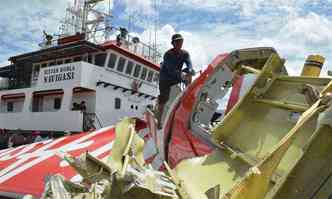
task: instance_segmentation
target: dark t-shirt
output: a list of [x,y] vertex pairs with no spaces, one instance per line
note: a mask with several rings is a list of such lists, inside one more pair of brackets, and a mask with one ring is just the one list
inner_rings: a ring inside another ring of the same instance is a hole
[[173,84],[177,84],[184,80],[182,80],[181,75],[183,64],[185,63],[188,69],[192,69],[192,64],[189,53],[185,50],[181,50],[179,53],[174,50],[174,48],[169,50],[164,54],[163,61],[161,65],[160,74],[160,81],[168,81],[168,83]]

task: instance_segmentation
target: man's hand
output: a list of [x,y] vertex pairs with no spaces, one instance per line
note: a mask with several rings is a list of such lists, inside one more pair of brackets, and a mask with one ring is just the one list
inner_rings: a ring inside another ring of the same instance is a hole
[[186,77],[186,83],[187,81],[189,85],[192,81],[192,75],[191,74],[187,74]]
[[192,82],[192,75],[191,74],[183,73],[182,72],[181,77],[185,83],[186,87],[187,86]]
[[181,78],[184,82],[186,79],[186,73],[183,73],[182,71],[181,76]]

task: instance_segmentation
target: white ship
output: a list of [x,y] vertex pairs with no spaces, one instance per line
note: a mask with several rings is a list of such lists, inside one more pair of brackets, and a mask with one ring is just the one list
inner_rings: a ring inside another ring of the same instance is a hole
[[[1,84],[0,97],[0,128],[4,129],[26,131],[44,131],[61,132],[65,131],[76,132],[86,131],[90,129],[96,129],[113,124],[124,116],[142,116],[148,105],[152,105],[158,94],[157,84],[159,75],[158,54],[156,49],[140,42],[138,37],[131,37],[125,28],[116,28],[111,26],[109,14],[101,13],[93,8],[100,0],[75,1],[75,5],[67,10],[67,18],[62,27],[63,33],[56,38],[45,33],[45,41],[40,45],[42,49],[8,58],[11,64],[0,69]],[[101,23],[103,27],[100,35],[103,39],[97,39],[97,33]]]

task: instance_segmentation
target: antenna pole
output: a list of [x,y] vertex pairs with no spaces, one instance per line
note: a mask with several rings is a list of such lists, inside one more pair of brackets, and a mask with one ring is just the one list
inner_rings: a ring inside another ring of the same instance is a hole
[[108,10],[108,14],[111,15],[111,0],[108,1],[109,5]]
[[86,0],[84,0],[83,14],[82,19],[82,33],[86,33],[86,24],[87,18],[88,6],[89,6]]
[[154,50],[153,52],[154,52],[153,58],[154,62],[157,62],[157,29],[159,17],[159,14],[157,12],[158,8],[157,4],[157,0],[154,0],[155,13],[155,17],[154,32],[154,42],[153,46]]

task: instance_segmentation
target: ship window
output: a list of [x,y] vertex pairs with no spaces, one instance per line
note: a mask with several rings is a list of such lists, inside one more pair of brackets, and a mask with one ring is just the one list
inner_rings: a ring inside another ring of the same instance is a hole
[[156,72],[153,80],[154,82],[158,82],[159,80],[159,74],[157,73]]
[[141,74],[141,79],[144,80],[145,80],[147,74],[147,70],[144,66]]
[[50,66],[54,66],[56,63],[53,61],[54,62],[50,62],[49,65]]
[[121,72],[123,72],[123,70],[125,65],[126,59],[125,59],[122,57],[120,57],[117,67],[117,70]]
[[119,98],[115,98],[115,109],[120,109],[121,107],[121,99]]
[[151,82],[153,77],[153,71],[149,71],[147,79],[147,81]]
[[65,63],[71,63],[72,61],[72,59],[67,59],[66,58]]
[[35,65],[34,66],[34,71],[39,71],[40,70],[40,66],[41,65],[37,64]]
[[74,57],[73,61],[76,62],[82,61],[82,57],[80,56],[76,56],[78,57]]
[[14,103],[12,102],[7,102],[7,112],[13,112],[14,108]]
[[110,55],[108,63],[108,67],[110,68],[114,68],[115,66],[116,61],[117,59],[117,55],[112,53],[110,53]]
[[39,72],[40,70],[40,64],[35,64],[33,67],[32,77],[32,81],[37,81],[38,79]]
[[95,65],[103,67],[104,66],[107,54],[106,53],[103,53],[95,55]]
[[134,77],[138,77],[140,73],[141,67],[141,65],[137,64],[136,65],[134,72]]
[[61,98],[55,98],[54,101],[54,108],[55,110],[59,110],[61,107]]
[[32,105],[32,112],[41,112],[42,110],[43,98],[39,96],[37,97],[38,96],[34,97],[33,96]]
[[126,74],[131,75],[134,63],[132,61],[128,61],[127,67],[126,70]]
[[92,55],[88,55],[88,60],[87,58],[88,63],[92,63]]
[[58,60],[57,63],[57,65],[59,65],[63,64],[63,60]]

